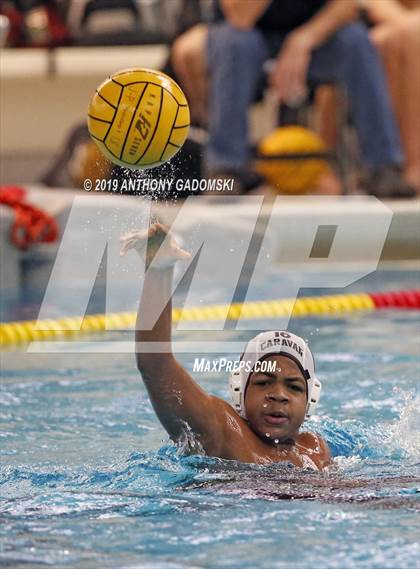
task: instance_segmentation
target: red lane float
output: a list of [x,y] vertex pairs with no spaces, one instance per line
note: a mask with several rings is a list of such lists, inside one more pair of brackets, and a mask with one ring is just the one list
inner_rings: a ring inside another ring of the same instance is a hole
[[413,309],[420,309],[420,290],[405,290],[403,291],[396,291],[380,293],[368,293],[368,294],[374,303],[376,309],[396,308]]
[[10,207],[15,211],[15,218],[12,224],[10,234],[10,239],[15,246],[20,249],[27,249],[30,245],[41,242],[53,242],[57,239],[58,233],[58,226],[56,221],[49,214],[42,210],[25,202],[26,192],[24,188],[17,186],[2,186],[0,189],[0,204]]

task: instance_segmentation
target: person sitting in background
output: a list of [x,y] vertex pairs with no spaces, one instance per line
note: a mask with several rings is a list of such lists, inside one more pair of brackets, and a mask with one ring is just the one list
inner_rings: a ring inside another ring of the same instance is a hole
[[401,1],[393,0],[366,0],[364,6],[368,19],[373,25],[370,31],[370,37],[380,54],[384,64],[393,105],[399,126],[406,159],[404,172],[406,180],[415,187],[420,194],[420,0]]
[[[278,95],[278,101],[296,105],[306,97],[307,83],[341,82],[347,90],[352,115],[359,138],[365,163],[369,173],[365,186],[367,193],[381,197],[412,197],[415,192],[402,178],[401,171],[403,156],[400,141],[381,66],[364,26],[353,22],[357,16],[359,3],[355,0],[292,0],[277,2],[266,0],[219,0],[224,21],[192,29],[187,32],[190,42],[186,50],[187,36],[180,37],[173,47],[173,64],[189,97],[196,84],[192,69],[196,75],[207,69],[208,97],[206,108],[208,118],[209,140],[206,155],[206,166],[209,177],[234,176],[238,181],[239,192],[246,184],[246,178],[249,171],[249,145],[247,121],[247,111],[251,104],[266,61],[274,57],[276,61],[268,79]],[[197,92],[202,105],[204,100],[202,83]],[[195,66],[187,64],[193,58],[197,59]]]
[[[370,26],[369,36],[379,53],[384,65],[392,102],[399,128],[405,153],[404,176],[407,182],[420,194],[420,50],[420,0],[364,0],[362,4],[364,18]],[[335,116],[332,110],[336,104],[335,100],[339,95],[336,91],[329,89],[323,92],[317,103],[317,109],[319,113],[320,134],[330,148],[337,145]]]

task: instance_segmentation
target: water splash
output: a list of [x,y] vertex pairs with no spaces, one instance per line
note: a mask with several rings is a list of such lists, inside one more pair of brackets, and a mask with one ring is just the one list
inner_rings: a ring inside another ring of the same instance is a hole
[[397,449],[402,449],[408,456],[419,459],[420,455],[420,441],[419,416],[418,412],[420,404],[420,397],[411,391],[407,392],[398,387],[394,387],[393,391],[402,396],[404,402],[400,414],[399,419],[390,427],[390,444]]

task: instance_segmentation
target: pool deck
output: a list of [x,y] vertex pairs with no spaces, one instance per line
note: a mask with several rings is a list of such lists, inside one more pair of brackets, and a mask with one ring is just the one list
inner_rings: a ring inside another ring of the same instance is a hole
[[[382,230],[385,241],[380,244],[376,260],[387,261],[418,260],[420,256],[420,200],[379,202],[373,198],[353,197],[345,199],[328,196],[281,197],[273,210],[273,200],[264,199],[260,196],[210,199],[199,196],[188,202],[189,215],[182,218],[178,229],[189,233],[199,226],[206,227],[206,238],[219,239],[222,233],[225,240],[242,238],[247,239],[262,205],[260,218],[271,219],[271,238],[266,250],[274,262],[293,263],[295,259],[282,251],[279,243],[285,242],[285,225],[289,224],[296,250],[304,248],[305,231],[309,225],[316,228],[320,225],[343,227],[347,224],[359,224],[358,235],[363,227],[368,237],[377,231],[378,224],[386,224]],[[27,202],[46,210],[58,221],[61,235],[65,228],[70,212],[75,210],[75,203],[82,220],[89,222],[89,239],[102,232],[107,219],[115,219],[115,213],[130,216],[134,210],[146,211],[151,202],[140,197],[89,193],[81,191],[49,189],[33,186],[27,188]],[[59,242],[35,245],[24,251],[20,251],[10,242],[9,235],[14,213],[7,207],[0,207],[1,250],[2,268],[0,280],[0,290],[19,291],[22,286],[33,287],[45,286],[57,255]],[[372,249],[365,245],[366,236],[361,235],[358,243],[356,234],[349,242],[347,248],[343,249],[337,261],[359,263],[372,261]],[[153,207],[158,215],[167,222],[176,217],[185,205],[182,201],[175,205],[157,202]],[[324,247],[321,235],[318,247]],[[79,236],[79,243],[83,243],[83,236]],[[254,233],[259,230],[258,222]]]

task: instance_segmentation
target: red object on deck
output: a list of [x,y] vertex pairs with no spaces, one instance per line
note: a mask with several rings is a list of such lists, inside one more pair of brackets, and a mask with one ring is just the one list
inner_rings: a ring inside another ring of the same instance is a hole
[[379,293],[368,293],[375,305],[377,309],[393,308],[418,309],[420,308],[420,290],[405,290],[407,291],[402,291]]
[[10,235],[11,240],[19,249],[25,249],[33,244],[43,242],[52,242],[56,240],[58,235],[58,226],[54,218],[44,211],[25,202],[26,192],[24,188],[17,186],[2,186],[0,189],[0,204],[11,207],[15,212],[15,218],[12,225]]

